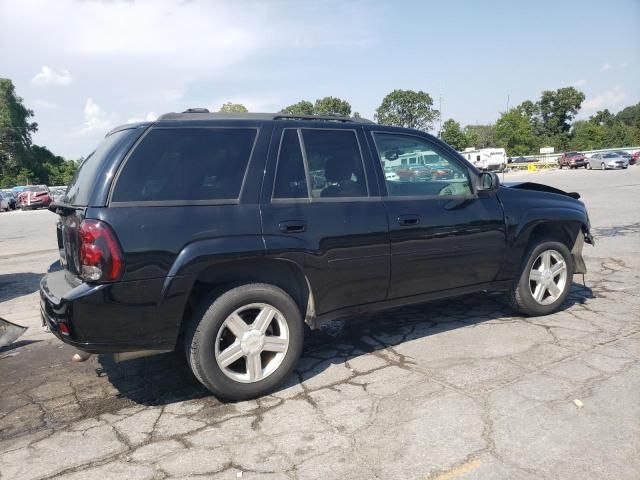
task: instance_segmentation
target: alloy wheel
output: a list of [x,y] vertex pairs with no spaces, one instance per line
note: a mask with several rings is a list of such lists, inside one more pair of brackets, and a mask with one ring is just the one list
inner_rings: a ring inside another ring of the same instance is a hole
[[277,370],[282,363],[288,350],[290,337],[287,323],[281,312],[271,305],[262,303],[243,305],[226,318],[218,332],[215,343],[215,358],[218,365],[224,374],[233,380],[243,383],[252,383],[262,380]]
[[544,250],[536,259],[533,263],[529,275],[529,286],[531,295],[536,302],[542,305],[549,305],[556,301],[563,293],[567,284],[568,276],[566,263],[562,255],[557,250]]

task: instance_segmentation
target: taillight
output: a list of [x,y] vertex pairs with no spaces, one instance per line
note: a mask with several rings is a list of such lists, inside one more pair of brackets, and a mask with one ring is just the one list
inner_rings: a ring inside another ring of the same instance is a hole
[[106,223],[96,220],[87,219],[82,221],[79,229],[80,245],[79,257],[80,261],[80,277],[86,281],[95,282],[111,282],[119,279],[123,270],[124,264],[122,253],[114,233]]

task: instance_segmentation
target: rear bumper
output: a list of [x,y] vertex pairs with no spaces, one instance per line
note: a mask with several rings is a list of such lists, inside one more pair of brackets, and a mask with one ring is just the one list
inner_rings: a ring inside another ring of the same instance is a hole
[[162,301],[162,293],[163,279],[153,279],[149,280],[96,285],[90,285],[70,278],[64,270],[47,274],[40,282],[40,301],[42,322],[62,341],[84,351],[92,353],[125,352],[144,350],[159,350],[164,351],[173,349],[177,340],[185,302],[182,296],[177,294],[166,301]]

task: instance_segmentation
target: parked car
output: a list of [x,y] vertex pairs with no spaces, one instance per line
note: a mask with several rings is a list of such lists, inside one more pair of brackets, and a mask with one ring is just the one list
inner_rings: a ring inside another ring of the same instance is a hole
[[587,168],[588,161],[586,156],[578,152],[566,152],[560,157],[558,161],[560,169],[567,167],[571,169],[576,169],[582,167]]
[[597,153],[588,159],[588,169],[599,169],[603,170],[610,169],[624,169],[628,168],[629,163],[627,159],[613,152],[608,152],[604,153]]
[[16,199],[15,195],[12,191],[7,189],[8,190],[3,190],[0,192],[7,201],[9,205],[10,210],[15,210],[16,208]]
[[35,186],[26,186],[18,195],[18,205],[22,210],[33,209],[48,207],[52,201],[49,189],[44,185],[39,185]]
[[[314,328],[334,319],[487,290],[505,292],[516,310],[531,317],[556,312],[567,298],[574,273],[584,273],[583,242],[593,243],[586,207],[576,194],[529,182],[502,186],[496,173],[480,171],[442,141],[422,131],[381,125],[361,119],[267,114],[226,114],[190,111],[162,115],[157,121],[121,126],[111,131],[79,170],[62,203],[49,206],[59,217],[57,236],[63,270],[48,273],[40,283],[42,321],[59,339],[80,349],[75,359],[85,359],[92,353],[114,352],[118,360],[183,349],[190,367],[199,381],[222,399],[244,399],[266,394],[288,378],[302,351],[304,325]],[[454,173],[453,178],[414,182],[386,178],[382,163],[400,156],[395,152],[435,156]],[[327,186],[312,189],[309,172],[322,172]]]
[[4,196],[5,194],[0,193],[0,212],[3,211],[7,211],[11,210],[8,198]]
[[537,159],[535,158],[527,158],[520,156],[522,157],[518,157],[510,159],[508,163],[526,163],[537,162]]
[[635,161],[632,154],[626,151],[619,150],[615,150],[617,151],[612,152],[617,154],[621,157],[627,160],[629,165],[634,165]]

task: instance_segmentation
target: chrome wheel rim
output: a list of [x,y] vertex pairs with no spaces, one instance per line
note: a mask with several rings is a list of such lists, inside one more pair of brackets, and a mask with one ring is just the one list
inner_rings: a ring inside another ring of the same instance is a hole
[[567,265],[562,255],[557,250],[547,250],[540,253],[533,263],[529,275],[529,286],[531,295],[536,302],[542,305],[548,305],[557,301],[564,291],[567,284]]
[[243,306],[239,308],[226,318],[218,332],[215,343],[215,359],[222,372],[228,377],[235,381],[243,383],[252,383],[257,382],[267,377],[277,370],[284,360],[288,349],[290,336],[288,326],[281,312],[271,305],[263,303],[255,303]]

